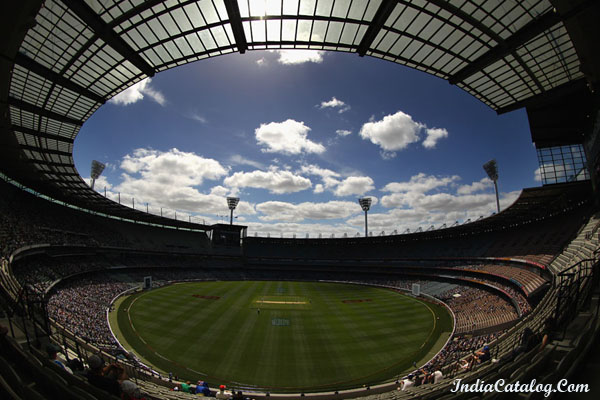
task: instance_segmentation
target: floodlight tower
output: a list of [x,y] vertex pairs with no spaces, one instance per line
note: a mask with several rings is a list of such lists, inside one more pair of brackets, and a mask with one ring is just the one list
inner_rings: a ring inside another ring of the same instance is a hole
[[232,225],[233,216],[233,212],[234,210],[237,206],[240,200],[239,198],[235,197],[227,197],[227,201],[228,207],[230,211],[230,225]]
[[495,159],[493,159],[483,164],[483,168],[486,172],[488,176],[494,183],[496,198],[497,210],[498,214],[500,212],[499,199],[497,183],[498,177],[498,170],[497,163]]
[[360,205],[365,214],[365,237],[369,236],[368,235],[368,226],[367,213],[369,210],[371,205],[372,199],[369,197],[358,198],[358,202]]
[[95,160],[93,160],[91,164],[91,189],[94,189],[95,182],[99,177],[105,168],[105,164]]

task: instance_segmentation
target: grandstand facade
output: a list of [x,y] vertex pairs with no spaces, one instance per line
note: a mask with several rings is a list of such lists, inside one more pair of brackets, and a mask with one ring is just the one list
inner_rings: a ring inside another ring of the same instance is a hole
[[[417,282],[425,293],[446,301],[455,315],[455,340],[430,361],[430,368],[440,369],[447,378],[441,383],[396,392],[397,382],[373,382],[373,386],[319,395],[323,397],[448,398],[453,378],[523,380],[533,378],[549,384],[573,373],[593,344],[598,332],[597,288],[600,218],[598,214],[600,53],[598,48],[600,3],[595,0],[514,2],[450,0],[283,1],[257,11],[251,0],[163,1],[28,0],[2,3],[0,155],[2,305],[10,333],[2,333],[0,394],[9,398],[112,398],[85,382],[56,369],[39,353],[40,343],[50,341],[61,346],[67,358],[86,358],[95,352],[116,360],[123,351],[100,319],[116,294],[139,285],[149,274],[160,284],[182,280],[333,280],[406,289]],[[81,126],[107,100],[140,80],[178,65],[233,52],[295,48],[350,52],[406,65],[448,80],[500,113],[526,108],[533,140],[546,173],[545,187],[525,189],[515,204],[497,215],[464,225],[429,232],[365,238],[313,239],[249,238],[216,242],[211,234],[221,228],[168,219],[116,204],[88,187],[74,167],[72,146]],[[185,398],[168,391],[171,382],[158,377],[133,360],[120,360],[150,398]],[[512,357],[525,329],[553,334],[550,345]],[[460,359],[487,344],[498,361],[461,369]],[[61,299],[77,296],[72,290],[80,288],[93,297],[93,304],[73,309]],[[576,146],[579,152],[569,159],[561,149]],[[76,318],[83,312],[96,329]]]

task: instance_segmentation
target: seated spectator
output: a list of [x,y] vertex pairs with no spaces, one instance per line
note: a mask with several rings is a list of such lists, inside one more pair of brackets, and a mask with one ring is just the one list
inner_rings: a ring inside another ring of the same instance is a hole
[[103,373],[104,376],[115,380],[119,382],[121,382],[128,378],[123,367],[117,364],[111,364],[104,368]]
[[538,341],[540,340],[530,327],[526,327],[523,332],[521,339],[520,348],[521,346],[522,352],[527,352],[533,349]]
[[104,376],[103,371],[104,365],[104,361],[97,355],[93,355],[88,359],[89,370],[87,376],[88,382],[94,386],[106,391],[109,393],[120,397],[121,393],[121,389],[118,381],[114,379]]
[[483,351],[477,351],[475,354],[478,363],[483,363],[491,359],[490,349],[488,345],[485,345],[482,350]]
[[541,344],[539,350],[539,351],[543,350],[546,345],[553,340],[553,333],[555,329],[555,322],[554,318],[550,317],[545,322],[544,327],[541,334],[542,336]]
[[215,397],[218,399],[222,399],[226,400],[230,399],[230,398],[229,394],[225,392],[226,386],[224,385],[220,385],[219,390],[216,395]]
[[48,343],[46,346],[46,351],[48,355],[48,357],[52,362],[73,375],[73,371],[68,367],[62,361],[58,359],[58,354],[61,350],[62,349],[58,346],[52,343]]
[[425,383],[426,383],[427,374],[425,370],[421,369],[419,369],[415,372],[414,376],[414,380],[415,386],[419,386]]
[[202,394],[202,387],[203,381],[199,380],[196,385],[194,392],[195,394],[200,395]]
[[202,389],[201,391],[204,396],[210,396],[212,395],[208,384],[205,380],[202,385]]
[[531,350],[536,346],[539,341],[539,336],[535,334],[531,328],[526,327],[522,334],[520,343],[507,357],[503,357],[502,361],[508,361],[512,360],[520,354],[525,353]]
[[409,374],[405,380],[404,378],[401,382],[401,386],[397,389],[403,391],[411,387],[415,386],[414,376],[413,374]]
[[239,391],[235,392],[234,393],[232,399],[235,400],[243,400],[244,398],[242,391],[237,390]]
[[137,385],[133,382],[128,380],[124,380],[121,384],[122,396],[121,395],[122,400],[145,400],[145,399]]
[[210,390],[207,383],[200,380],[197,383],[195,390],[195,394],[199,395],[210,396]]
[[470,363],[468,359],[463,359],[459,361],[459,368],[464,371],[469,369],[470,365]]
[[432,383],[436,384],[440,382],[443,378],[443,374],[442,371],[438,370],[437,370],[432,374],[433,376],[433,381]]
[[85,374],[85,368],[83,364],[79,359],[75,358],[70,360],[69,361],[66,365],[73,371],[73,373],[80,376]]
[[188,381],[181,384],[181,391],[185,393],[191,393],[190,382],[191,381]]

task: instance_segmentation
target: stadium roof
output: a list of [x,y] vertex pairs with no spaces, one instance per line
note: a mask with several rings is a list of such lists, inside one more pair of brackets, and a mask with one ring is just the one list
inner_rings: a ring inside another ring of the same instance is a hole
[[[598,82],[599,51],[594,43],[600,1],[541,0],[519,1],[483,0],[476,2],[465,0],[256,0],[147,0],[23,0],[2,3],[2,50],[0,88],[2,112],[0,143],[0,169],[5,175],[53,198],[86,208],[128,218],[160,223],[161,218],[115,204],[89,188],[75,168],[72,155],[74,140],[84,122],[107,100],[138,81],[172,67],[214,56],[251,50],[292,48],[341,51],[380,58],[430,73],[460,87],[500,113],[523,107],[533,107],[563,94],[564,88],[586,88],[589,82]],[[535,121],[548,113],[538,108]]]

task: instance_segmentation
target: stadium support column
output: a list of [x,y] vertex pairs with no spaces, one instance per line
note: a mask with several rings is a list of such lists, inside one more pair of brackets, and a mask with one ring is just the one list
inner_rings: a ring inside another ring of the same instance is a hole
[[365,237],[368,237],[368,221],[367,214],[370,208],[371,203],[372,199],[368,197],[363,197],[365,198],[360,198],[357,200],[365,214]]
[[495,189],[496,198],[497,212],[500,213],[499,199],[497,183],[498,177],[498,170],[497,163],[495,159],[493,159],[483,164],[483,168],[486,172],[489,178],[493,181]]
[[499,199],[498,191],[497,180],[494,180],[494,184],[496,197],[497,210],[498,214],[500,212]]
[[228,207],[230,211],[230,225],[232,225],[233,216],[233,212],[235,208],[236,208],[238,204],[240,199],[236,197],[227,197],[227,201]]

